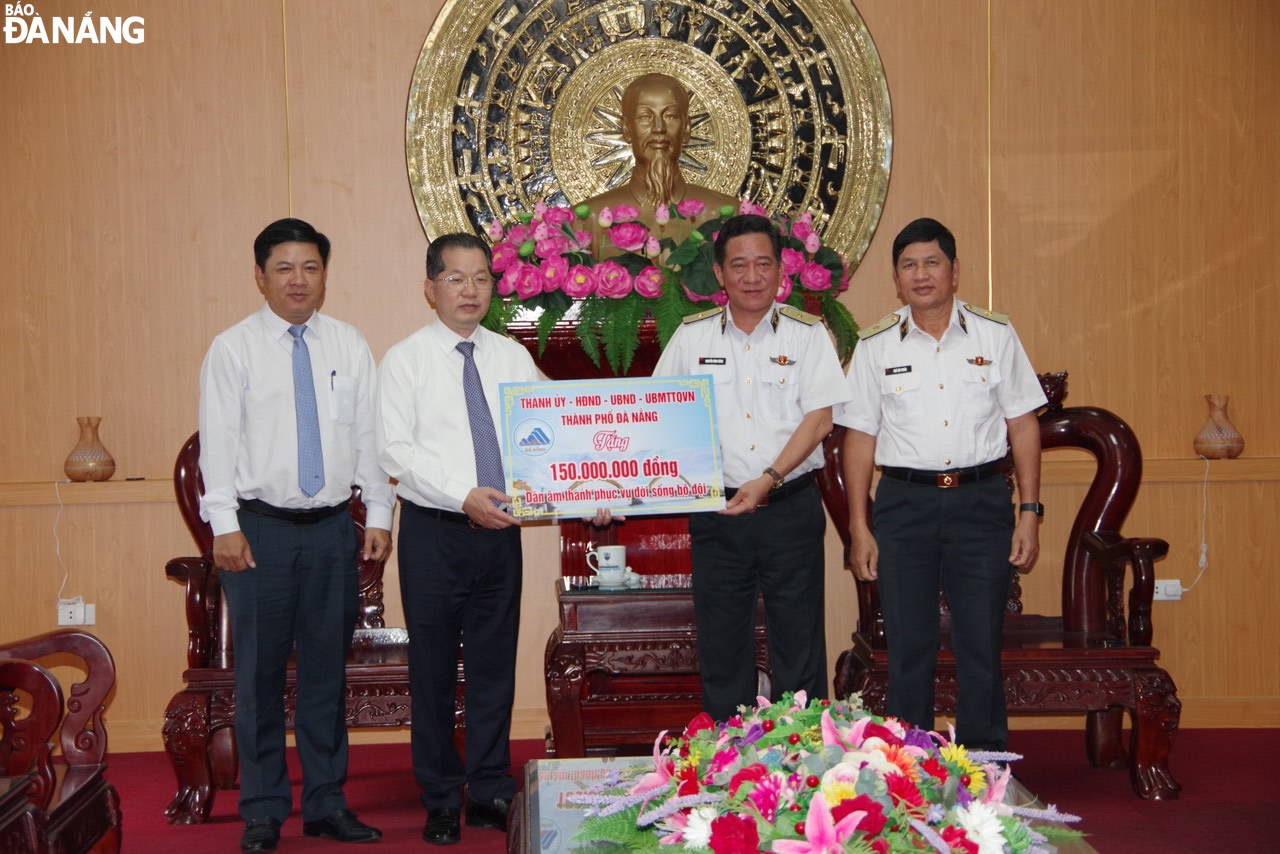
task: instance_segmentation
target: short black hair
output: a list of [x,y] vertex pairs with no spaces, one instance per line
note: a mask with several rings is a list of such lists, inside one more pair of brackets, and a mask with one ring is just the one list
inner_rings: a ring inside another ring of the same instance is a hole
[[444,251],[451,248],[462,249],[474,249],[482,251],[485,256],[487,265],[491,263],[491,252],[487,243],[473,234],[462,232],[455,232],[442,235],[434,239],[429,245],[426,255],[426,273],[428,279],[434,279],[444,270]]
[[276,246],[284,243],[295,242],[312,244],[317,247],[323,264],[327,266],[330,249],[330,240],[305,221],[295,218],[284,218],[276,221],[267,226],[254,240],[253,248],[256,266],[263,270],[271,253]]
[[957,256],[955,239],[952,233],[938,221],[931,218],[919,218],[906,225],[894,239],[892,255],[893,264],[895,268],[901,254],[907,246],[916,243],[937,242],[939,247],[951,262],[955,261]]
[[749,234],[763,234],[769,237],[775,261],[780,261],[781,240],[778,229],[773,222],[766,217],[754,214],[740,214],[729,218],[724,222],[714,243],[714,255],[716,264],[723,266],[729,239]]

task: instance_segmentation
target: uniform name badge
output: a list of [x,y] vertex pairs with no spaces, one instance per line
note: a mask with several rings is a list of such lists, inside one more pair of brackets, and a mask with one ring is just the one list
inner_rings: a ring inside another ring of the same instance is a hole
[[504,471],[515,517],[526,519],[593,517],[598,507],[623,515],[718,511],[724,508],[723,462],[718,445],[712,376],[579,380],[500,384]]

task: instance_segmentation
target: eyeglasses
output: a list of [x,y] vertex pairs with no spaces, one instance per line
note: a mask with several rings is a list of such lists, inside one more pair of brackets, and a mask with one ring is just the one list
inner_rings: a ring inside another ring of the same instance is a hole
[[486,272],[469,277],[455,274],[436,279],[437,283],[451,292],[461,292],[468,283],[472,285],[478,291],[492,290],[494,278]]

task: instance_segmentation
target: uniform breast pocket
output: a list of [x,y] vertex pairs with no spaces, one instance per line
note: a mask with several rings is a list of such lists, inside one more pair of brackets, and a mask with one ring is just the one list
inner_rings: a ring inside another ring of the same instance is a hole
[[892,375],[886,375],[881,378],[881,391],[884,405],[899,410],[904,407],[908,407],[918,400],[921,382],[920,375],[911,372]]
[[999,367],[993,364],[984,365],[968,365],[961,377],[963,384],[963,407],[965,412],[973,417],[984,418],[990,415],[996,405],[995,401],[1002,379]]
[[804,415],[800,410],[798,379],[798,372],[775,366],[761,377],[761,404],[766,414],[772,418],[787,421],[797,421]]
[[357,390],[358,382],[357,377],[348,377],[333,375],[331,379],[330,406],[330,419],[339,424],[351,424],[355,422]]

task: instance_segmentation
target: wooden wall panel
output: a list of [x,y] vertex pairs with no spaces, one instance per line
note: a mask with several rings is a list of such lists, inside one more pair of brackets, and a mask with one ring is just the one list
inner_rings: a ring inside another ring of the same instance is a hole
[[[864,324],[897,307],[890,275],[891,237],[915,216],[933,215],[950,225],[960,241],[963,298],[987,302],[987,62],[992,59],[993,306],[1012,313],[1037,367],[1072,371],[1071,403],[1108,405],[1135,424],[1150,460],[1189,460],[1191,438],[1205,419],[1202,392],[1226,392],[1253,459],[1216,463],[1210,491],[1211,572],[1182,602],[1157,605],[1156,636],[1195,721],[1229,710],[1256,724],[1280,719],[1280,683],[1274,661],[1248,651],[1276,647],[1276,586],[1266,560],[1276,551],[1268,515],[1276,500],[1280,404],[1268,375],[1279,345],[1262,331],[1278,300],[1264,259],[1277,230],[1277,39],[1280,10],[1264,0],[1168,4],[1145,0],[1059,4],[1040,0],[859,0],[887,72],[895,121],[893,172],[881,226],[845,300]],[[0,145],[0,198],[6,227],[0,231],[1,394],[10,402],[0,454],[0,575],[10,593],[0,605],[4,638],[49,630],[58,580],[50,529],[56,508],[32,498],[28,481],[52,482],[76,438],[75,415],[103,414],[103,438],[125,475],[167,476],[176,449],[195,424],[198,366],[212,336],[261,305],[251,275],[250,240],[267,221],[290,212],[311,220],[335,240],[326,310],[362,328],[376,356],[431,318],[420,288],[425,244],[404,173],[404,110],[412,69],[440,0],[378,0],[358,8],[333,0],[223,0],[179,7],[156,0],[105,0],[94,14],[142,14],[148,38],[141,46],[8,46],[0,54],[7,123]],[[163,561],[192,548],[171,502],[150,493],[103,504],[69,506],[59,526],[75,593],[99,604],[99,629],[120,662],[120,683],[111,708],[113,746],[156,749],[163,705],[179,683],[185,639],[178,586],[163,580]],[[526,562],[516,715],[519,736],[539,735],[545,715],[540,656],[555,619],[550,590],[558,568],[557,530],[543,525],[524,533]],[[1158,574],[1191,583],[1198,551],[1200,485],[1167,474],[1148,482],[1126,530],[1169,538],[1172,552]],[[1053,610],[1066,511],[1085,491],[1078,476],[1067,472],[1046,486],[1045,560],[1025,581],[1028,606]],[[827,624],[831,665],[855,626],[851,579],[839,567],[839,543],[829,530]],[[388,622],[402,623],[395,564],[388,569]],[[40,13],[82,15],[85,9],[49,0]],[[1256,480],[1230,481],[1231,466]]]

